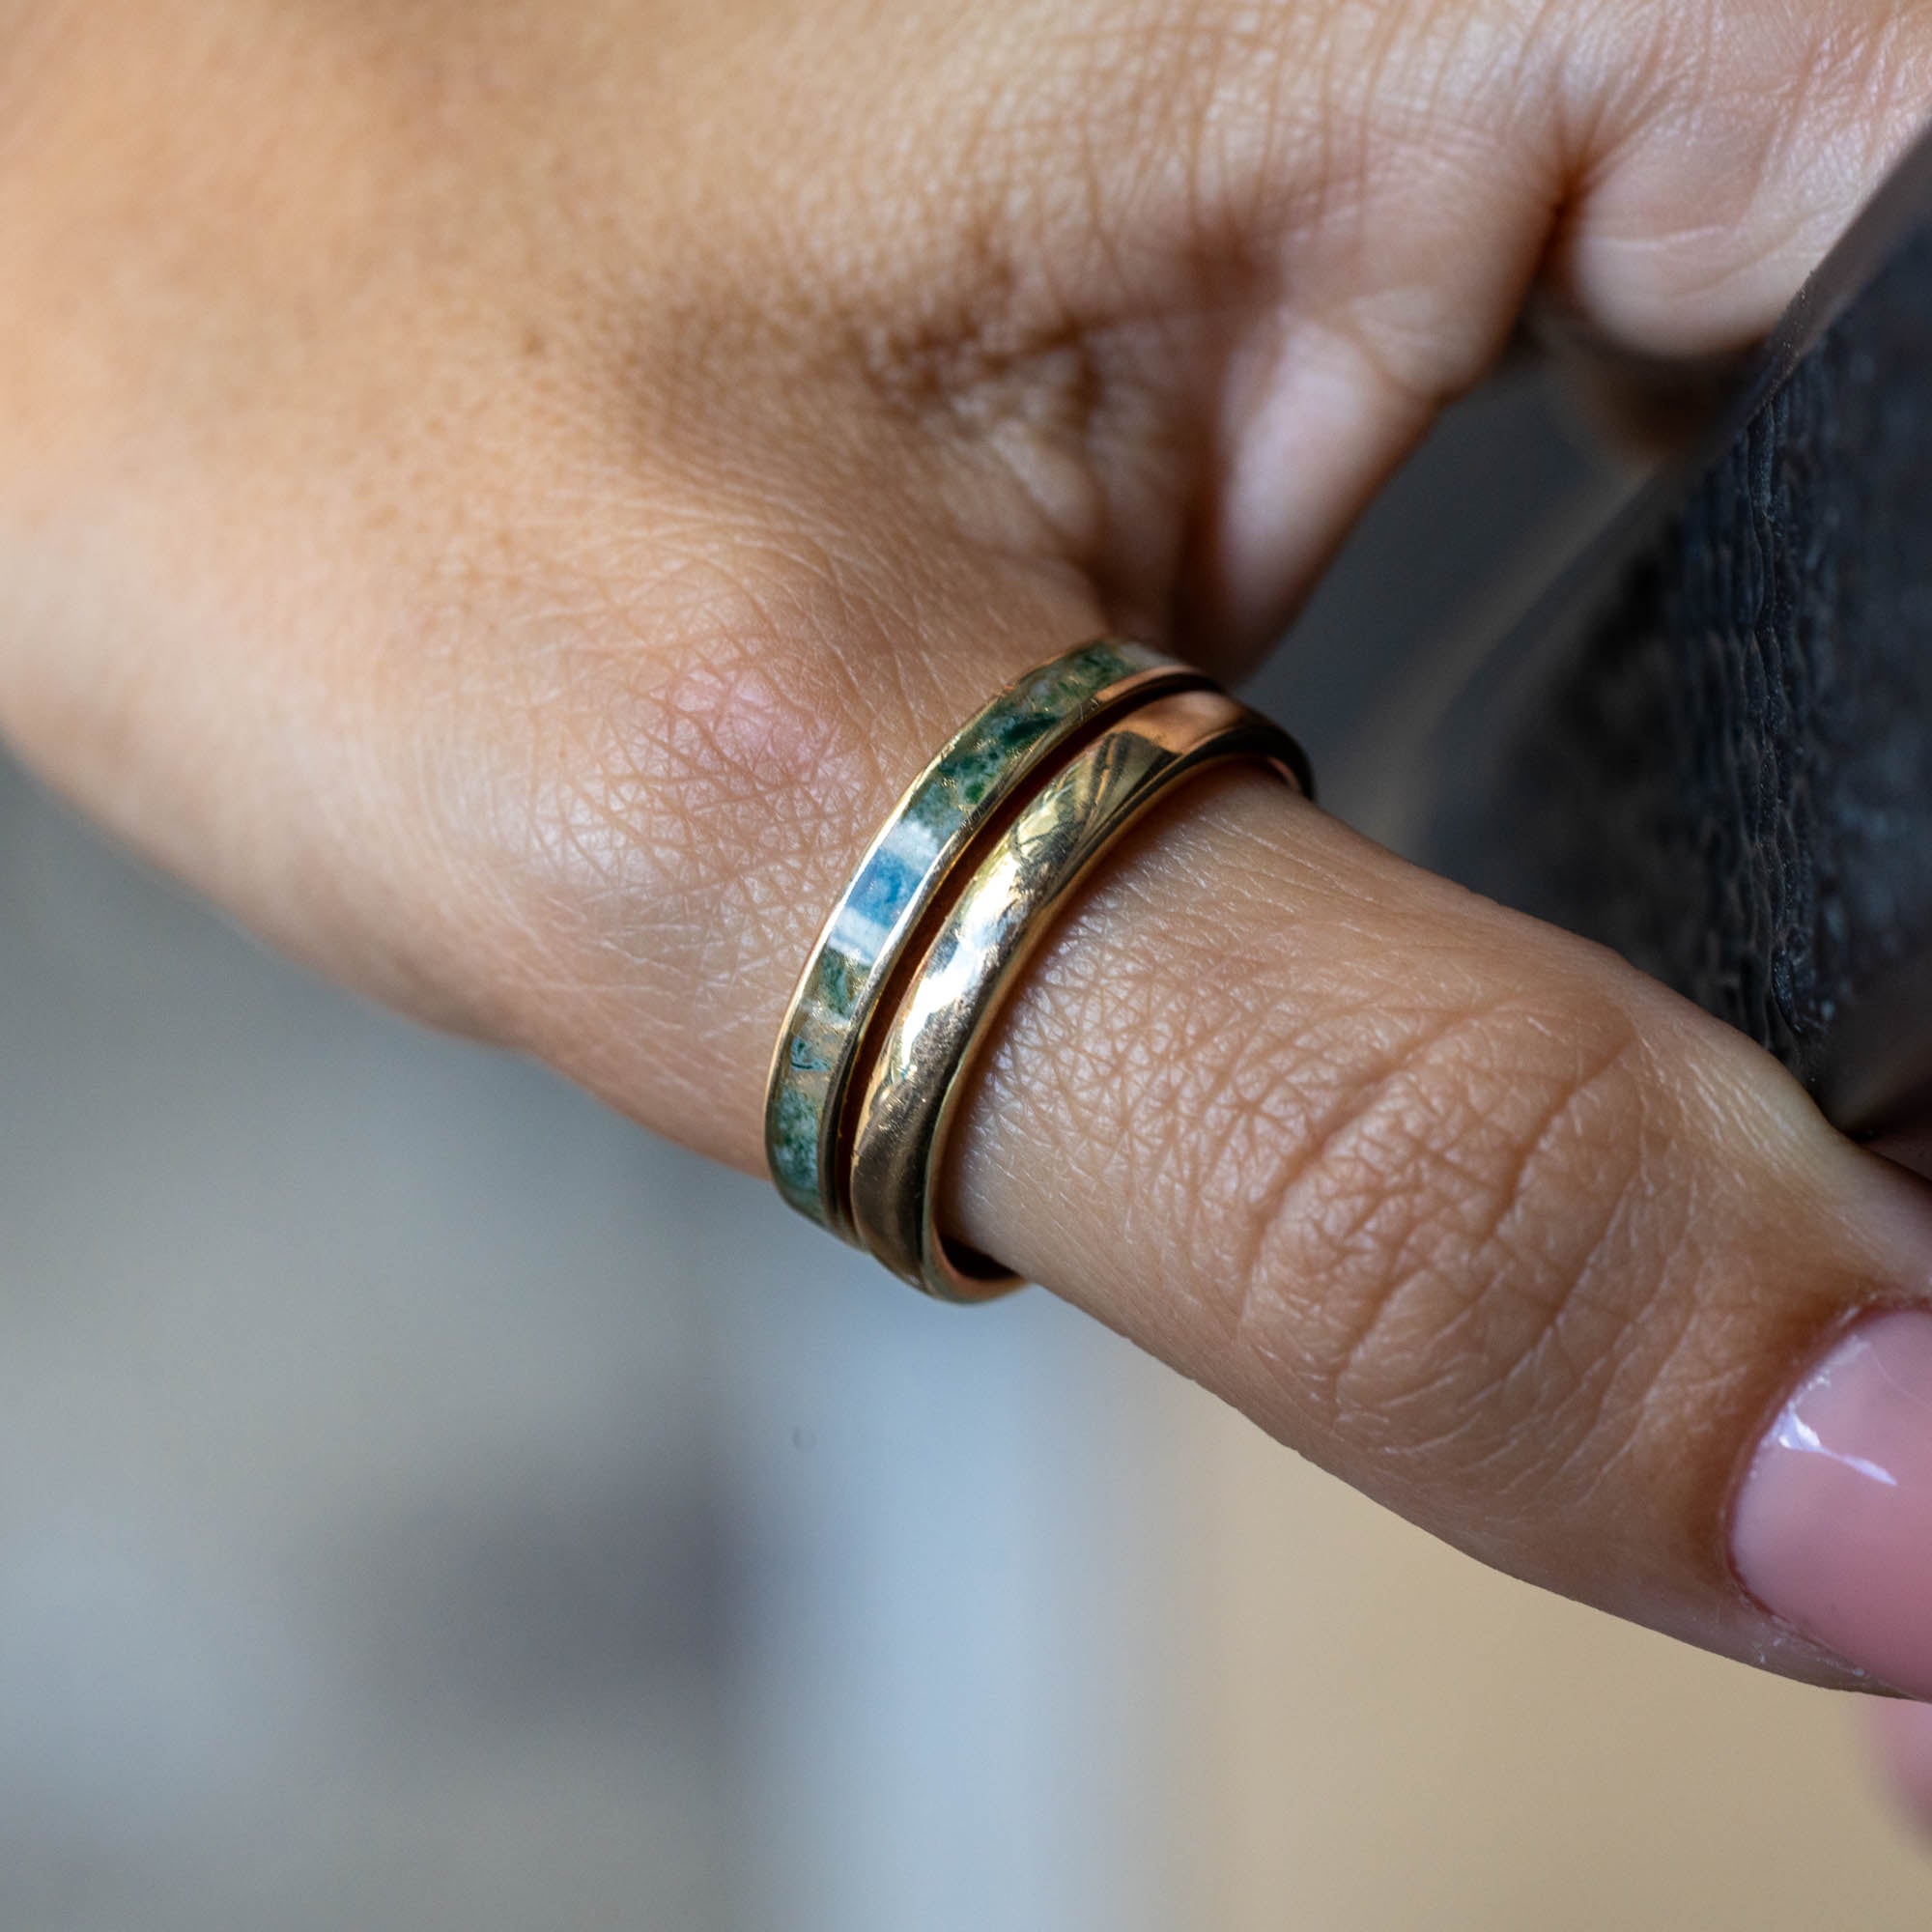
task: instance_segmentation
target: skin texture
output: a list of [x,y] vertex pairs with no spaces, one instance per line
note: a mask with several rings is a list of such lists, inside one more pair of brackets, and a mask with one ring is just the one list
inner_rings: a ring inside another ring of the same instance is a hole
[[[1366,497],[1537,304],[1600,372],[1732,351],[1770,324],[1932,102],[1932,8],[1869,0],[0,0],[0,712],[17,751],[95,815],[298,956],[425,1017],[539,1055],[652,1128],[756,1169],[764,1065],[800,959],[881,816],[934,746],[1006,679],[1087,635],[1126,628],[1227,667],[1275,637]],[[1237,1405],[1273,1435],[1490,1563],[1731,1655],[1830,1684],[1860,1678],[1749,1600],[1725,1556],[1727,1499],[1761,1430],[1822,1342],[1861,1308],[1926,1301],[1932,1220],[1918,1186],[1836,1138],[1771,1062],[1607,955],[1430,879],[1258,780],[1205,785],[1135,837],[1044,950],[979,1072],[952,1182],[956,1227]]]

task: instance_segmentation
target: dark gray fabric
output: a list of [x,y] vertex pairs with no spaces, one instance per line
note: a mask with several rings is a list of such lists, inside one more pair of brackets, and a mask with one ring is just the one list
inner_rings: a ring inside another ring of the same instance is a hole
[[1466,701],[1447,736],[1464,757],[1485,722],[1510,721],[1476,781],[1451,786],[1434,836],[1436,861],[1486,892],[1603,941],[1755,1038],[1814,1083],[1825,1073],[1844,1013],[1932,934],[1932,386],[1923,353],[1932,329],[1932,235],[1922,229],[1900,247],[1868,289],[1769,393],[1642,540],[1533,620],[1506,698],[1493,687]]

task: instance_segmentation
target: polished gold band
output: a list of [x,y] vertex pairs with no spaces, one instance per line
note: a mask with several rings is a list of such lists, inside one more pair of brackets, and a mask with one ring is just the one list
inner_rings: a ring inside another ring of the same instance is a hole
[[1106,639],[1072,649],[1009,686],[953,735],[903,795],[825,923],[798,983],[774,1053],[765,1104],[767,1159],[781,1194],[799,1210],[867,1250],[909,1282],[945,1300],[982,1301],[1020,1284],[990,1259],[949,1245],[936,1226],[938,1181],[966,1073],[1015,978],[1068,897],[1106,850],[1174,785],[1208,768],[1237,760],[1271,765],[1305,794],[1311,790],[1305,760],[1291,737],[1212,687],[1202,674],[1134,643]]
[[938,1189],[950,1131],[964,1090],[963,1078],[1022,966],[1046,937],[1055,916],[1108,848],[1176,785],[1212,767],[1239,760],[1272,766],[1299,790],[1308,791],[1306,760],[1288,734],[1218,691],[1197,690],[1154,698],[1114,720],[1038,784],[957,892],[904,980],[890,1028],[864,1064],[851,1140],[847,1190],[852,1227],[860,1243],[904,1279],[942,1300],[987,1300],[1019,1285],[1019,1279],[991,1260],[948,1242],[937,1226]]

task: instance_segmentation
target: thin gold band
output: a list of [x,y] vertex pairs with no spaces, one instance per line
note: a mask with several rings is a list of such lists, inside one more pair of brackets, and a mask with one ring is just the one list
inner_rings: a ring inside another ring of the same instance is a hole
[[936,1226],[937,1193],[948,1139],[966,1084],[962,1077],[994,1024],[1009,989],[1080,882],[1125,832],[1175,786],[1211,768],[1236,760],[1270,765],[1304,794],[1309,790],[1305,758],[1286,732],[1216,690],[1155,697],[1113,723],[1039,784],[954,897],[906,981],[892,1025],[863,1071],[847,1171],[852,1225],[860,1243],[901,1277],[938,1298],[966,1302],[988,1300],[1021,1284],[994,1261],[949,1243]]

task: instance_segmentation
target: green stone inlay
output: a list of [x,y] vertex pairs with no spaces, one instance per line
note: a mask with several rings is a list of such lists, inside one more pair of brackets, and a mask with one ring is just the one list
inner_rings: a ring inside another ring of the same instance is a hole
[[828,1012],[839,1019],[849,1019],[855,1009],[859,994],[867,980],[865,973],[850,956],[835,948],[828,947],[821,956],[816,973],[816,989],[819,1000]]
[[782,1194],[794,1206],[817,1218],[819,1171],[818,1150],[820,1108],[803,1094],[788,1090],[780,1094],[768,1141],[768,1154],[775,1179]]
[[962,820],[962,814],[957,801],[944,782],[930,784],[923,788],[908,805],[904,816],[906,820],[930,834],[936,844],[942,846],[958,830]]
[[959,731],[905,801],[897,820],[923,833],[936,850],[924,875],[909,886],[905,840],[883,838],[847,889],[825,931],[848,917],[846,943],[870,947],[869,933],[885,930],[877,957],[867,960],[826,942],[790,1022],[766,1109],[767,1154],[775,1181],[789,1204],[823,1225],[828,1216],[821,1167],[830,1108],[842,1093],[841,1065],[869,990],[896,961],[899,946],[928,901],[934,881],[983,823],[1015,780],[1119,685],[1167,662],[1145,646],[1105,641],[1086,646],[1024,676]]
[[1025,754],[1059,732],[1091,697],[1091,693],[1065,696],[1054,708],[990,717],[966,731],[944,758],[932,777],[957,799],[969,814],[976,812],[1005,783]]

